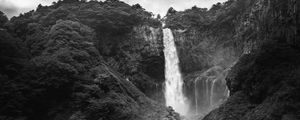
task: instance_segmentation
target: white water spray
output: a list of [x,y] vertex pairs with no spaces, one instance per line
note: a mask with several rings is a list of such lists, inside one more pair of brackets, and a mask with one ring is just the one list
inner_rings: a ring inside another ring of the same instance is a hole
[[164,44],[165,50],[164,48],[165,62],[165,80],[166,78],[165,87],[165,93],[166,105],[169,106],[173,107],[174,110],[182,115],[186,115],[188,112],[189,106],[187,100],[187,99],[184,95],[182,90],[183,86],[183,82],[181,74],[179,68],[179,61],[173,35],[171,30],[167,28],[163,30],[164,36]]
[[227,73],[226,70],[218,66],[215,66],[203,72],[199,76],[194,79],[194,100],[192,104],[194,108],[195,114],[207,113],[208,112],[217,107],[221,104],[228,98],[228,94],[229,90],[226,86],[225,77]]

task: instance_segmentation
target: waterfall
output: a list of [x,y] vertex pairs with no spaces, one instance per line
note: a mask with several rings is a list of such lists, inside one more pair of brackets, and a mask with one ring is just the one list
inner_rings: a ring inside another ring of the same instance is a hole
[[194,82],[194,86],[195,100],[195,106],[196,104],[195,108],[195,112],[198,113],[198,94],[197,90],[198,92],[197,87],[198,78],[196,78],[196,80]]
[[206,113],[208,112],[220,105],[220,104],[224,102],[228,96],[229,91],[226,85],[225,78],[227,71],[227,70],[222,69],[224,68],[217,66],[215,66],[203,72],[199,76],[194,79],[194,102],[190,104],[195,105],[194,110],[196,115],[197,114]]
[[179,67],[179,61],[172,31],[167,28],[163,30],[164,38],[164,45],[165,65],[165,80],[166,78],[165,85],[165,93],[166,105],[169,106],[173,107],[174,110],[182,115],[186,115],[188,112],[189,106],[187,102],[187,98],[184,95],[182,89],[183,91],[183,82]]
[[214,94],[214,90],[216,79],[213,79],[211,86],[211,88],[210,93],[211,91],[210,96],[210,106],[213,106],[214,101],[213,100]]

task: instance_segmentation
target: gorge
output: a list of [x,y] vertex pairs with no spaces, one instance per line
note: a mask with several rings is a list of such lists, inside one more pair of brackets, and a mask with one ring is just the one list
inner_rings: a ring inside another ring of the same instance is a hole
[[9,19],[0,10],[0,120],[300,120],[300,113],[300,71],[300,44],[299,40],[300,2],[296,0],[231,0],[221,3],[217,3],[208,9],[195,6],[183,11],[178,11],[171,7],[163,18],[145,10],[140,4],[130,5],[122,1],[116,0],[97,1],[73,0],[60,0],[48,6],[40,5],[34,10]]

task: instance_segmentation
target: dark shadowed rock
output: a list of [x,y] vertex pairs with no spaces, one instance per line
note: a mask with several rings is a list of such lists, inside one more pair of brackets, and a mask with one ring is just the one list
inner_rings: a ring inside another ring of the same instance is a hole
[[[277,0],[273,1],[263,0],[230,0],[223,3],[218,3],[212,6],[211,10],[207,10],[195,7],[184,11],[180,11],[168,16],[166,20],[166,26],[172,29],[176,42],[179,53],[180,64],[182,71],[185,75],[186,87],[186,93],[192,102],[196,95],[194,95],[196,86],[207,85],[200,82],[196,78],[202,77],[203,73],[214,67],[222,67],[224,73],[230,72],[226,80],[231,95],[225,103],[205,117],[204,120],[218,120],[233,119],[242,120],[247,119],[251,120],[286,119],[293,119],[300,115],[296,106],[299,104],[297,98],[299,95],[293,93],[300,88],[286,83],[291,83],[298,84],[298,67],[299,46],[297,42],[299,38],[298,30],[299,22],[299,3],[294,0]],[[202,94],[201,90],[198,94]]]

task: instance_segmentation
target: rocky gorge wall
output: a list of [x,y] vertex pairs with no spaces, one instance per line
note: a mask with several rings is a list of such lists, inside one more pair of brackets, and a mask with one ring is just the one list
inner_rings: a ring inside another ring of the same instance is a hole
[[[299,20],[299,2],[292,0],[285,1],[281,0],[270,1],[266,0],[229,0],[228,2],[215,4],[210,10],[194,7],[188,10],[178,12],[173,10],[169,10],[169,15],[167,19],[167,23],[168,27],[172,28],[178,48],[182,71],[186,76],[186,93],[195,105],[205,109],[201,111],[209,111],[216,108],[205,117],[204,120],[220,120],[227,119],[240,120],[247,119],[251,120],[262,119],[298,119],[297,107],[291,105],[298,105],[297,98],[300,94],[293,94],[293,90],[297,90],[300,88],[287,83],[291,82],[297,84],[297,68],[298,52],[299,48],[298,44]],[[223,101],[219,108],[218,104],[214,107],[209,106],[212,101],[211,98],[216,96],[225,96],[222,98],[215,99]],[[223,104],[226,95],[216,95],[216,93],[224,93],[217,90],[225,91],[226,87],[226,83],[231,95]],[[202,97],[200,101],[208,101],[203,103],[197,101],[198,96]],[[218,85],[210,84],[217,81],[221,82]],[[287,73],[289,73],[290,77],[286,77]],[[210,92],[215,92],[213,96]]]
[[119,47],[118,53],[114,56],[108,59],[110,65],[111,64],[128,78],[132,82],[143,92],[149,97],[160,102],[164,102],[163,92],[164,74],[164,61],[163,48],[162,31],[161,27],[153,27],[146,25],[143,25],[134,27],[132,32],[128,34],[128,39],[124,39],[122,42],[118,43],[118,49]]
[[[31,11],[9,20],[1,13],[0,30],[0,68],[0,119],[11,120],[58,120],[62,119],[73,120],[132,120],[179,119],[179,115],[173,110],[164,106],[163,86],[164,80],[164,66],[162,26],[159,19],[154,18],[138,4],[131,6],[117,0],[108,0],[104,2],[71,0],[63,0],[48,6],[39,6],[35,11]],[[299,2],[295,0],[230,0],[224,3],[214,4],[210,10],[196,7],[180,12],[170,9],[166,20],[166,26],[172,29],[179,55],[180,65],[184,78],[184,92],[191,102],[192,113],[196,114],[195,119],[214,120],[230,119],[235,120],[288,120],[299,119],[299,39]]]
[[181,29],[173,31],[175,39],[179,52],[181,69],[184,75],[185,85],[186,94],[192,102],[194,109],[196,113],[201,112],[204,114],[214,108],[218,106],[223,101],[227,98],[229,92],[226,86],[225,77],[227,75],[228,69],[234,64],[241,52],[235,47],[233,42],[228,41],[233,35],[225,28],[217,30],[218,31],[213,30],[211,31],[206,29],[190,28],[191,29],[181,30]]
[[[216,107],[225,101],[229,94],[228,87],[227,89],[225,78],[231,66],[233,66],[237,60],[239,56],[243,53],[242,48],[238,47],[234,39],[235,32],[234,28],[236,24],[233,17],[237,17],[234,14],[228,17],[228,21],[218,21],[217,18],[216,12],[223,11],[221,8],[208,10],[201,8],[194,7],[191,9],[180,12],[176,12],[167,16],[167,26],[173,29],[174,36],[179,53],[180,65],[183,75],[184,73],[185,88],[185,92],[191,102],[191,110],[195,115],[203,116]],[[228,2],[226,6],[230,7],[232,3]]]
[[299,61],[299,44],[298,46],[299,32],[299,9],[300,5],[298,1],[290,0],[286,1],[280,0],[271,1],[263,0],[258,0],[256,1],[251,1],[250,7],[246,13],[241,26],[243,33],[241,38],[256,43],[257,49],[252,49],[240,58],[237,64],[232,69],[226,79],[228,86],[230,90],[231,96],[221,107],[215,110],[203,119],[206,120],[219,120],[223,119],[244,120],[293,120],[299,119],[299,94],[294,92],[299,91],[299,72],[298,74],[299,64],[295,61]]

